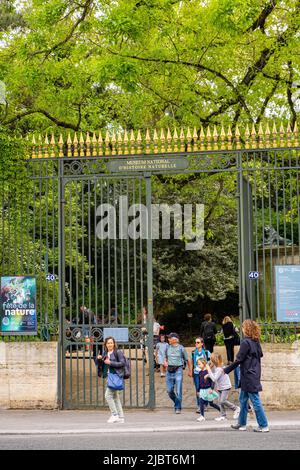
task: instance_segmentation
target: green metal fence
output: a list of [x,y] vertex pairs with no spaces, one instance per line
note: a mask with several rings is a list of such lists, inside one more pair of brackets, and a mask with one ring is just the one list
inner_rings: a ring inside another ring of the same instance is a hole
[[[119,171],[116,175],[108,172],[107,163],[112,160],[123,162],[134,159],[141,159],[141,155],[112,155],[105,157],[71,155],[64,157],[61,145],[61,155],[41,158],[32,158],[26,161],[28,179],[19,181],[16,174],[1,182],[2,219],[0,226],[1,257],[0,261],[1,275],[34,275],[37,280],[38,335],[34,337],[1,337],[6,341],[19,340],[59,340],[60,390],[61,406],[66,408],[99,407],[104,406],[104,382],[98,379],[94,359],[102,349],[105,331],[107,327],[128,328],[129,339],[121,344],[132,365],[132,376],[123,398],[125,406],[154,408],[155,404],[155,389],[153,359],[153,341],[152,242],[150,238],[134,240],[120,237],[102,240],[97,235],[97,227],[101,217],[98,207],[108,203],[115,208],[117,220],[120,216],[120,197],[127,197],[128,206],[138,202],[149,208],[152,200],[151,172],[140,169],[134,172]],[[179,173],[193,174],[200,179],[217,175],[232,183],[227,195],[236,205],[236,221],[232,227],[232,236],[236,238],[236,253],[232,254],[236,264],[236,274],[240,297],[240,319],[255,318],[262,325],[264,341],[293,342],[299,335],[299,323],[279,324],[276,320],[274,265],[300,265],[299,252],[300,241],[299,148],[230,149],[224,150],[211,149],[192,151],[183,150],[167,155],[175,160],[181,158],[187,161],[186,169],[160,169],[155,174],[175,175]],[[152,160],[166,155],[155,153],[142,156]],[[249,272],[259,272],[259,278],[249,278]],[[146,227],[151,230],[151,212]],[[148,336],[143,335],[144,326],[148,329]],[[51,280],[46,280],[46,275],[52,275]]]

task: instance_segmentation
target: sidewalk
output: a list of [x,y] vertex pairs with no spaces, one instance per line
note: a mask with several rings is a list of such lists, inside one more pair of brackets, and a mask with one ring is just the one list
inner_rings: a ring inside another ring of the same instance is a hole
[[[0,435],[29,435],[52,434],[86,434],[117,433],[174,432],[206,430],[211,431],[226,431],[234,421],[230,418],[228,421],[219,423],[213,420],[219,415],[214,410],[206,412],[206,421],[201,423],[195,421],[199,415],[190,410],[183,411],[181,415],[175,415],[172,409],[155,411],[139,410],[125,410],[125,424],[106,424],[109,414],[107,410],[70,411],[12,410],[0,410]],[[295,411],[266,412],[271,430],[300,430],[300,410]],[[248,421],[249,429],[258,426],[252,416]],[[229,412],[227,417],[232,418]]]

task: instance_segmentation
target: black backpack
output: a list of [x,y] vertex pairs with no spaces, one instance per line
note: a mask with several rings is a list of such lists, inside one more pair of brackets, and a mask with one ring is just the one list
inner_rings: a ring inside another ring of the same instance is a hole
[[[122,356],[123,354],[125,364],[124,365],[124,369],[123,378],[125,379],[129,379],[131,375],[131,372],[130,363],[128,359],[121,350]],[[118,350],[115,352],[118,362],[122,362],[119,359],[118,352],[119,354],[119,350]]]
[[203,334],[203,338],[205,343],[205,340],[211,340],[215,338],[214,327],[214,323],[210,322],[207,322],[204,327]]

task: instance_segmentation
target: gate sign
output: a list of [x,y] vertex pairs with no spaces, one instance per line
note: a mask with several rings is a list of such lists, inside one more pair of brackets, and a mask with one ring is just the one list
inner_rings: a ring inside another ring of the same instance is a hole
[[250,271],[248,275],[250,280],[254,280],[258,279],[260,274],[258,273],[260,272],[254,271]]
[[110,172],[146,172],[155,172],[177,170],[175,171],[187,169],[189,165],[189,160],[185,158],[181,158],[169,157],[167,158],[163,157],[139,158],[135,158],[121,159],[112,160],[107,163],[107,167]]
[[0,314],[0,334],[5,335],[24,335],[28,334],[32,335],[37,334],[36,300],[36,278],[29,276],[9,276],[5,277],[1,277]]
[[275,266],[276,290],[276,302],[277,322],[300,322],[300,265],[282,265],[280,266]]

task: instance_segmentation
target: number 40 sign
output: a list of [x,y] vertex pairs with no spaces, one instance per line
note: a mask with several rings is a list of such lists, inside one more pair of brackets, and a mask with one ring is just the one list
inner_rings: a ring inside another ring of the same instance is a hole
[[259,272],[255,271],[250,271],[248,275],[249,279],[252,280],[257,280],[259,278],[260,274]]
[[49,281],[55,281],[57,278],[57,276],[53,274],[47,274],[46,276],[46,280]]

